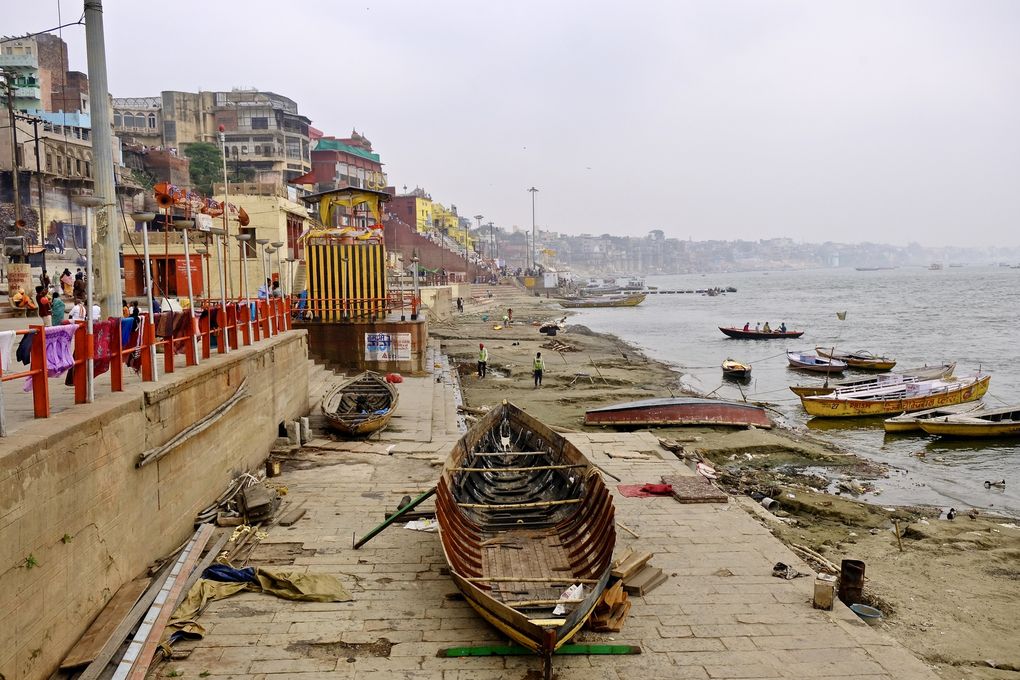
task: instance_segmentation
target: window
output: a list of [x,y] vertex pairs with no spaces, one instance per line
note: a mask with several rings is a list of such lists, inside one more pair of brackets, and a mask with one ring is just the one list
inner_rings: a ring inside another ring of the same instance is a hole
[[257,156],[261,155],[261,146],[259,145],[254,145],[254,154]]
[[114,126],[117,127],[121,127],[123,123],[122,115],[119,113],[115,113],[114,116]]
[[63,167],[62,156],[58,154],[56,158],[57,162],[57,174],[62,176],[63,172]]
[[85,176],[91,178],[92,174],[91,173],[91,165],[90,163],[86,161],[85,164]]
[[251,129],[269,129],[268,118],[264,117],[252,117],[251,120]]
[[75,163],[75,171],[78,176],[82,176],[82,169],[81,160],[76,158]]
[[156,117],[154,113],[150,113],[148,116],[148,128],[152,130],[156,129]]
[[53,166],[53,158],[51,153],[46,153],[46,172],[52,172]]
[[242,145],[241,148],[241,154],[243,155],[247,155],[248,153],[248,149],[247,145]]
[[90,132],[89,129],[82,128],[81,133],[81,139],[84,140],[88,140]]

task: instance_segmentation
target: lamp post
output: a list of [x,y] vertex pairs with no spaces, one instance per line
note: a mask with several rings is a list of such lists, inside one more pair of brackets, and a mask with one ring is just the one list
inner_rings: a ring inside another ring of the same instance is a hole
[[[228,223],[229,187],[227,172],[227,150],[225,142],[225,126],[219,125],[219,138],[221,146],[222,170],[224,186],[223,197],[223,211],[222,215],[223,221],[223,233],[225,236],[223,243],[223,250],[226,269],[228,273],[230,269],[229,246],[229,227]],[[227,285],[221,277],[221,288]],[[228,288],[232,296],[232,285]]]
[[414,298],[411,319],[412,321],[417,320],[417,302],[419,299],[419,271],[418,267],[419,259],[416,252],[412,258],[413,274]]
[[[93,305],[93,293],[95,277],[94,267],[92,259],[92,245],[93,239],[92,232],[93,212],[96,207],[105,205],[105,199],[96,196],[81,195],[71,198],[76,204],[85,208],[87,237],[86,244],[86,270],[87,274],[86,291],[86,304],[87,308],[86,321],[87,347],[93,347],[93,324],[94,320]],[[94,376],[94,360],[91,355],[86,357],[86,378],[87,402],[92,403],[95,399]]]
[[[266,293],[267,311],[269,306],[270,290],[270,279],[268,271],[269,269],[267,262],[269,259],[269,254],[267,246],[269,243],[269,239],[256,239],[256,243],[262,248],[260,259],[262,260],[263,278],[266,281],[265,286]],[[267,314],[269,322],[269,334],[273,335],[273,322],[271,314]]]
[[195,312],[195,301],[193,293],[192,272],[192,262],[190,257],[189,230],[196,222],[192,219],[175,220],[175,224],[182,230],[183,238],[185,260],[186,284],[189,305],[188,306],[192,326],[191,333],[192,343],[195,347],[195,361],[198,365],[201,360],[201,352],[198,343],[199,337],[195,332],[195,326],[197,319]]
[[214,248],[217,254],[217,262],[218,276],[220,284],[220,317],[219,326],[225,330],[222,334],[223,347],[224,353],[229,353],[230,349],[230,343],[229,338],[225,329],[227,321],[226,314],[226,283],[224,277],[224,266],[222,254],[226,247],[221,250],[220,241],[220,237],[224,234],[224,230],[220,228],[211,228],[209,232],[213,235],[214,243]]
[[[148,322],[151,328],[155,328],[153,291],[148,236],[148,225],[155,217],[155,213],[149,212],[136,212],[131,214],[132,220],[141,225],[142,233],[145,282],[145,287],[148,300]],[[158,380],[156,357],[156,350],[154,345],[149,345],[149,351],[154,380]]]
[[246,324],[249,343],[252,336],[251,306],[248,296],[247,278],[246,263],[248,251],[248,241],[252,240],[251,234],[238,234],[233,236],[241,246],[242,253],[240,259],[240,267],[242,291],[246,312]]
[[527,190],[532,194],[532,232],[531,255],[532,268],[537,270],[537,266],[535,256],[535,235],[536,231],[535,222],[535,195],[539,190],[533,186]]
[[[275,250],[277,258],[277,270],[280,286],[281,295],[285,294],[283,283],[282,254],[281,254],[285,243],[281,241],[277,241],[270,244]],[[270,271],[272,268],[272,264],[270,260]]]
[[[465,230],[465,260],[467,265],[468,251],[468,230]],[[478,230],[481,234],[481,221],[484,216],[479,214],[473,217],[477,220],[478,226]],[[467,281],[467,273],[466,271],[465,281]]]

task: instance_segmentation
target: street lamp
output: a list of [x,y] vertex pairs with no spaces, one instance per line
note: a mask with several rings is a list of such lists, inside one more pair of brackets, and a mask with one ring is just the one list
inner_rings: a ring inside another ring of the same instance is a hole
[[536,230],[535,223],[535,195],[539,190],[533,186],[527,190],[532,194],[532,235],[531,254],[532,268],[537,269],[535,254],[535,234]]
[[[87,195],[72,196],[72,201],[86,210],[86,229],[87,233],[86,246],[86,269],[87,275],[86,288],[87,306],[86,323],[87,343],[89,347],[93,346],[93,292],[94,275],[92,257],[92,232],[93,212],[95,208],[106,204],[106,200],[100,197]],[[87,402],[91,403],[95,400],[94,377],[94,360],[90,355],[86,360],[86,378]]]
[[265,285],[267,309],[267,314],[269,322],[269,334],[273,335],[273,324],[272,315],[268,313],[270,293],[270,286],[271,284],[268,272],[269,268],[267,264],[270,255],[267,246],[269,243],[269,239],[256,239],[256,243],[263,248],[260,258],[262,260],[263,278],[265,281]]
[[[465,260],[467,264],[468,252],[468,237],[467,230],[465,230]],[[474,216],[478,223],[478,228],[480,234],[481,232],[481,221],[484,216],[479,214]],[[467,281],[467,273],[466,271],[465,281]]]
[[214,249],[217,254],[217,262],[218,276],[220,284],[220,314],[219,325],[223,330],[221,337],[224,353],[229,353],[230,349],[230,342],[226,330],[227,321],[226,316],[226,285],[224,275],[224,264],[222,255],[225,248],[221,248],[220,241],[220,237],[224,235],[224,229],[215,227],[208,230],[213,236]]
[[419,271],[418,267],[419,259],[416,250],[412,258],[413,272],[414,300],[412,303],[411,321],[417,320],[417,306],[420,294],[419,283]]
[[[283,286],[282,250],[285,245],[285,243],[281,241],[277,241],[270,244],[275,250],[277,257],[277,265],[278,275],[280,282],[280,287],[281,295],[285,295],[285,290]],[[270,270],[271,268],[271,261],[270,263]]]
[[[148,223],[155,219],[155,212],[135,212],[130,215],[133,221],[141,225],[143,245],[144,271],[145,277],[145,288],[148,301],[148,322],[151,328],[155,328],[154,313],[154,301],[149,251],[148,232]],[[149,351],[154,380],[158,380],[155,345],[150,345]]]
[[233,237],[238,241],[242,253],[240,259],[240,267],[242,291],[246,313],[246,322],[248,343],[251,341],[252,333],[251,305],[248,295],[246,262],[248,253],[248,241],[252,239],[252,234],[238,234]]

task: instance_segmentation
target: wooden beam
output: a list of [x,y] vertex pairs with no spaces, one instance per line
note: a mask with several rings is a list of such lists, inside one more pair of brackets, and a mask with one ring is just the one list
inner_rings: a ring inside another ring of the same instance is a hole
[[511,451],[509,452],[486,452],[482,453],[478,452],[472,453],[468,453],[467,456],[474,457],[500,457],[523,456],[539,456],[541,455],[554,456],[553,452],[539,451],[528,452],[518,451]]
[[515,607],[541,606],[563,604],[575,604],[583,602],[583,599],[568,599],[564,600],[548,599],[543,600],[506,601],[501,603],[507,606]]
[[460,508],[482,509],[518,509],[543,507],[560,505],[581,503],[582,499],[569,499],[531,502],[512,504],[487,504],[457,503]]
[[568,583],[595,584],[599,582],[597,579],[586,579],[572,578],[568,576],[562,577],[471,577],[463,579],[470,582],[523,583]]
[[568,465],[548,465],[542,466],[494,468],[462,467],[451,468],[451,472],[523,472],[564,469],[579,468],[586,468],[590,466],[586,464],[570,464]]

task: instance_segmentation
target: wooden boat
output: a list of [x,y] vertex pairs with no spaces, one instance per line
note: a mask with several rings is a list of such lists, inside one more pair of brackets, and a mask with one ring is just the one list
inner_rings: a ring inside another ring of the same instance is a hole
[[728,358],[723,362],[721,366],[724,377],[739,378],[741,379],[750,377],[752,368],[750,364],[744,364]]
[[633,307],[639,305],[646,297],[646,293],[636,293],[638,294],[614,295],[607,295],[595,297],[573,298],[564,299],[558,303],[565,308],[593,308],[616,307]]
[[927,433],[945,437],[982,438],[1020,436],[1020,404],[1005,407],[944,416],[922,421],[919,426]]
[[800,385],[790,386],[790,390],[799,396],[813,396],[830,394],[841,389],[873,387],[883,384],[910,382],[940,378],[951,375],[955,369],[955,362],[935,367],[925,367],[915,368],[863,378],[857,378],[828,382],[818,386]]
[[815,355],[788,351],[787,355],[789,366],[794,369],[827,374],[840,373],[844,371],[848,366],[845,362],[835,359],[823,359]]
[[798,338],[804,334],[804,331],[790,331],[782,332],[778,331],[766,332],[750,330],[745,331],[741,328],[733,327],[719,327],[719,330],[729,337],[736,339],[743,339],[764,340]]
[[913,412],[904,413],[885,420],[883,424],[886,432],[894,433],[921,432],[921,422],[927,420],[948,416],[975,412],[983,410],[983,404],[972,402]]
[[681,397],[670,397],[641,400],[616,404],[586,411],[583,422],[587,425],[633,426],[723,426],[772,428],[772,424],[763,408],[751,404],[713,399]]
[[979,372],[969,376],[953,377],[855,390],[844,390],[828,395],[801,397],[802,405],[809,415],[820,417],[852,417],[888,415],[929,409],[979,400],[986,393],[990,379],[989,375]]
[[867,350],[859,350],[855,352],[839,352],[831,348],[815,347],[816,353],[821,357],[837,359],[844,362],[851,368],[862,370],[889,371],[896,366],[896,360],[889,358],[876,356]]
[[[442,547],[454,582],[473,609],[505,635],[546,659],[546,678],[551,677],[551,655],[584,626],[608,581],[616,538],[613,500],[598,471],[571,442],[516,406],[505,402],[482,417],[454,446],[437,485],[436,510]],[[564,599],[564,590],[579,585],[582,591]]]
[[398,403],[398,394],[396,388],[376,372],[367,371],[331,387],[322,400],[321,409],[330,428],[349,436],[364,436],[382,429],[389,422]]

